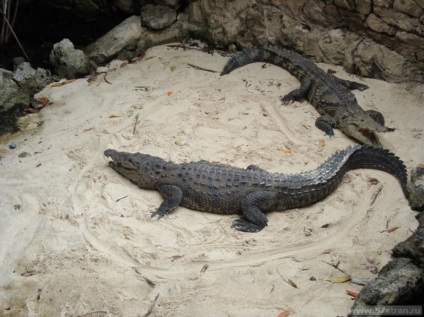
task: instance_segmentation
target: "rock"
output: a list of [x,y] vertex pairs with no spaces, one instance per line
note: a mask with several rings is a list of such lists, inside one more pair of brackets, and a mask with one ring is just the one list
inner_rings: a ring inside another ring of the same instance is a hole
[[[423,269],[414,264],[410,258],[396,258],[389,262],[381,271],[376,279],[370,282],[361,290],[347,316],[387,316],[384,312],[384,306],[391,305],[400,305],[409,301],[415,298],[417,294],[421,294],[424,287],[424,273]],[[364,314],[362,309],[372,309],[373,313]]]
[[392,6],[393,2],[393,0],[373,0],[374,7],[375,6],[383,7],[387,8],[390,8]]
[[356,10],[360,13],[367,15],[371,12],[372,5],[371,0],[355,0],[355,2]]
[[28,62],[23,62],[25,63],[20,64],[14,72],[12,78],[13,81],[17,83],[20,88],[26,93],[31,96],[37,92],[41,90],[48,84],[52,82],[52,79],[50,71],[43,69],[39,68],[35,71]]
[[394,247],[393,252],[393,257],[406,257],[411,259],[417,266],[424,267],[424,213],[420,213],[417,217],[418,219],[419,225],[415,232],[406,240],[400,243]]
[[349,10],[353,10],[355,9],[355,5],[353,0],[335,0],[334,2],[336,6]]
[[423,12],[423,10],[417,3],[412,0],[395,0],[393,6],[394,9],[400,12],[402,12],[414,17],[418,17],[417,18],[421,16]]
[[23,90],[17,85],[17,83],[12,80],[13,73],[9,71],[4,69],[0,69],[0,92],[1,90],[0,99],[0,112],[7,111],[17,104],[21,104],[28,105],[30,102],[30,96]]
[[18,66],[26,61],[24,57],[16,57],[14,58],[13,59],[13,69],[16,70]]
[[366,22],[370,29],[379,33],[385,33],[389,35],[393,35],[396,33],[396,29],[393,27],[389,26],[389,25],[374,14],[372,13],[367,17]]
[[171,25],[176,21],[176,11],[167,6],[161,5],[155,5],[147,4],[141,8],[141,25],[154,30],[162,30],[169,27]]
[[[424,168],[422,167],[418,166],[413,168],[411,172],[411,176],[410,181],[408,185],[409,195],[410,193],[409,201],[410,205],[413,210],[424,211]],[[424,219],[421,220],[424,221]],[[424,237],[424,231],[423,234]]]
[[161,31],[156,31],[150,30],[141,26],[141,18],[137,16],[133,16],[127,19],[95,42],[86,47],[85,51],[89,58],[98,64],[102,64],[114,58],[129,60],[139,55],[148,48],[153,46],[171,42],[180,41],[188,37],[190,33],[199,33],[199,28],[188,22],[188,16],[184,14],[179,14],[176,21],[168,28]]
[[114,3],[113,1],[114,6],[118,8],[124,12],[129,13],[133,13],[135,10],[135,5],[133,1],[131,0],[114,0]]
[[[158,5],[165,5],[173,8],[177,8],[181,6],[181,4],[185,1],[181,0],[154,0],[154,3]],[[195,0],[190,0],[193,1],[197,1]]]
[[420,26],[419,19],[410,17],[406,14],[389,9],[378,6],[374,8],[374,13],[378,15],[381,19],[390,25],[395,26],[405,31],[410,32],[420,32],[419,24]]
[[60,42],[55,44],[50,54],[50,61],[58,75],[63,78],[74,78],[83,75],[89,74],[95,67],[88,58],[81,50],[75,49],[73,43],[69,39],[65,39]]
[[94,62],[97,64],[102,64],[116,57],[120,54],[123,55],[128,54],[128,52],[134,52],[133,56],[144,49],[143,44],[139,41],[146,32],[145,28],[141,28],[140,17],[136,16],[132,16],[125,20],[106,34],[84,49],[85,54]]
[[328,25],[328,21],[327,17],[324,12],[324,8],[325,6],[323,2],[319,1],[316,1],[310,0],[305,3],[305,7],[303,8],[303,12],[307,18],[313,22],[317,22],[323,25]]
[[42,89],[52,81],[50,71],[39,68],[35,70],[31,67],[29,63],[25,62],[18,66],[14,73],[0,68],[0,103],[1,107],[0,111],[6,111],[17,105],[29,105],[32,95]]

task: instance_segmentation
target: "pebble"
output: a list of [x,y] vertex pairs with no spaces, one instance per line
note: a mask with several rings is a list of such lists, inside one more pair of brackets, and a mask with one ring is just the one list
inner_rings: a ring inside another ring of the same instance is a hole
[[9,144],[9,148],[11,149],[15,149],[16,148],[16,144],[17,143],[13,142]]

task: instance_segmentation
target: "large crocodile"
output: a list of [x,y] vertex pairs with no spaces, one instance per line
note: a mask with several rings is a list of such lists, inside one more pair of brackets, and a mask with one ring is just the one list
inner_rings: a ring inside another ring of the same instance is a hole
[[313,170],[296,174],[288,174],[270,173],[254,165],[248,167],[244,169],[221,164],[215,164],[204,161],[178,164],[150,155],[138,153],[119,152],[112,149],[105,150],[104,154],[111,159],[109,163],[112,168],[142,188],[157,190],[165,199],[157,210],[151,214],[160,218],[180,205],[191,209],[220,214],[242,214],[242,218],[235,220],[231,226],[240,231],[257,232],[264,228],[267,224],[266,212],[278,211],[310,205],[322,199],[335,190],[347,171],[359,168],[370,168],[385,171],[395,176],[398,180],[405,196],[408,197],[406,168],[399,158],[387,150],[378,147],[363,145],[357,145],[335,153],[317,168]]
[[316,126],[330,136],[334,135],[333,127],[338,128],[347,135],[365,144],[382,146],[376,133],[392,131],[395,129],[384,127],[384,116],[379,112],[372,110],[365,111],[359,106],[355,96],[350,90],[356,89],[365,90],[368,86],[352,81],[340,79],[331,74],[326,73],[312,62],[296,53],[285,49],[270,47],[264,48],[249,48],[235,54],[227,63],[222,71],[221,76],[227,74],[244,65],[256,62],[267,62],[281,67],[287,70],[301,82],[301,87],[290,92],[281,99],[283,104],[287,104],[304,97],[312,104],[321,115],[315,122]]

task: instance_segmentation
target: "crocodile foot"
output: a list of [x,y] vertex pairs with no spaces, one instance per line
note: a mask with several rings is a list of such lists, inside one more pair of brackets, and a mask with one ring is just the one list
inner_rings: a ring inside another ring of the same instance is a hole
[[260,231],[265,227],[257,225],[249,221],[244,218],[240,218],[235,220],[234,220],[232,225],[231,228],[233,228],[239,231],[248,232],[258,232]]

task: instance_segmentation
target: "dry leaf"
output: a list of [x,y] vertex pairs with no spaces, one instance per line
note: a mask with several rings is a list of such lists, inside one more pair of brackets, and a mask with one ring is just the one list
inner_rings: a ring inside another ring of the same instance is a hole
[[168,91],[167,94],[169,96],[173,95],[172,94],[172,91]]
[[286,310],[284,311],[283,311],[276,316],[278,317],[286,317],[290,315],[290,310]]
[[398,227],[393,227],[389,229],[388,228],[387,233],[390,233],[395,231],[400,228]]
[[97,80],[98,76],[90,76],[87,80],[88,83],[91,83]]
[[57,82],[53,83],[49,86],[52,87],[60,87],[64,85],[64,83],[60,82]]
[[179,259],[184,257],[184,255],[175,255],[170,257],[172,263],[173,262],[177,260],[179,260]]
[[321,147],[325,146],[325,140],[321,140],[320,139],[319,144]]
[[293,280],[289,279],[287,281],[292,287],[297,288],[298,288],[296,284]]
[[118,118],[122,116],[111,114],[113,115],[109,115],[109,118]]
[[418,164],[417,166],[420,168],[424,168],[424,164]]
[[120,64],[120,68],[124,67],[128,65],[128,61],[125,61]]
[[347,276],[336,277],[332,278],[325,279],[325,281],[328,281],[334,283],[342,283],[346,282],[350,280],[350,276],[347,275]]
[[278,151],[288,154],[293,152],[292,151],[291,149],[277,148]]
[[43,106],[45,106],[49,103],[49,99],[47,97],[43,97],[39,100]]
[[144,60],[148,60],[153,58],[156,56],[148,56],[150,57],[145,57]]
[[56,82],[51,84],[50,87],[60,87],[67,84],[74,82],[77,79],[68,79],[70,80],[66,80],[62,82]]
[[347,290],[346,289],[346,293],[351,296],[355,298],[358,296],[358,293],[353,291]]

